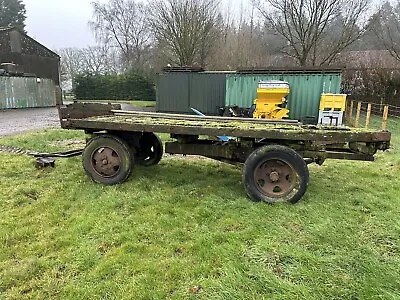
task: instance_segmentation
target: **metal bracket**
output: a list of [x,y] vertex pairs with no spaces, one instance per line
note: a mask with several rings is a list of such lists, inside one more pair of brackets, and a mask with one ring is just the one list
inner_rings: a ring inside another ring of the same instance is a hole
[[39,169],[50,167],[54,168],[55,166],[55,159],[48,157],[40,157],[36,159],[36,168]]

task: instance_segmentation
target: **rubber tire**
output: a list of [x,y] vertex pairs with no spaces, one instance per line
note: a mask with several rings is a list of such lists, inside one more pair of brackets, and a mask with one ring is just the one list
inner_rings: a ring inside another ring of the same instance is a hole
[[[87,144],[82,155],[82,160],[83,166],[86,172],[89,176],[94,182],[101,183],[107,185],[112,185],[121,183],[125,181],[131,174],[133,169],[134,161],[134,156],[128,144],[121,139],[115,136],[111,135],[99,135],[91,139]],[[92,166],[91,161],[93,153],[103,147],[111,147],[118,155],[121,159],[122,165],[117,174],[111,177],[103,177],[96,172]]]
[[[257,202],[262,201],[269,203],[282,202],[289,202],[293,204],[298,202],[306,192],[309,181],[309,170],[302,156],[300,155],[292,149],[288,147],[280,145],[267,145],[259,148],[252,152],[244,164],[242,176],[243,183],[247,194],[252,200]],[[275,198],[267,196],[258,189],[254,180],[254,171],[260,163],[267,159],[278,159],[290,164],[298,176],[297,177],[299,181],[299,187],[297,191],[293,188],[293,192],[281,198]]]
[[[136,157],[136,162],[141,165],[144,166],[150,166],[158,164],[162,158],[163,154],[163,144],[161,140],[156,134],[152,133],[144,133],[142,137],[140,138],[139,143],[140,147]],[[151,145],[150,147],[154,147],[154,149],[153,156],[149,157],[144,157],[143,150],[141,150],[145,147],[149,147],[149,145]]]

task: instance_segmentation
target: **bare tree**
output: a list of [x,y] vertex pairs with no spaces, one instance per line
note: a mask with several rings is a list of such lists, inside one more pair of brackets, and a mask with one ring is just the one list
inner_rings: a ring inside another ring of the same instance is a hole
[[258,5],[259,8],[267,23],[275,32],[286,40],[287,46],[281,52],[296,59],[300,66],[317,65],[328,65],[333,63],[340,52],[344,50],[358,39],[365,32],[367,23],[364,24],[364,17],[370,6],[370,0],[265,0],[267,6]]
[[79,48],[64,48],[57,51],[61,58],[61,82],[63,89],[67,89],[71,88],[71,83],[77,74],[81,73],[83,70],[83,62],[81,53]]
[[151,2],[151,24],[160,47],[165,50],[163,52],[170,56],[174,63],[177,63],[182,66],[191,65],[197,63],[204,66],[212,48],[220,34],[218,27],[219,27],[218,1],[208,0],[157,0]]
[[241,6],[237,13],[236,19],[232,18],[234,14],[228,9],[224,11],[222,37],[216,43],[215,49],[210,57],[208,61],[208,66],[213,69],[222,70],[235,70],[242,67],[253,67],[278,66],[283,67],[295,64],[293,59],[281,58],[280,51],[286,44],[280,36],[276,36],[273,31],[258,18],[255,13],[255,7],[249,7]]
[[148,22],[148,7],[144,4],[135,0],[110,0],[105,4],[98,1],[92,2],[93,10],[93,20],[88,23],[94,32],[98,42],[115,46],[121,52],[124,65],[127,68],[131,67],[138,68],[142,67],[146,60],[146,53],[151,44],[151,35]]
[[116,73],[120,70],[117,59],[116,60],[118,54],[114,53],[110,48],[105,45],[99,46],[91,46],[87,48],[63,48],[58,51],[61,57],[61,77],[64,89],[68,89],[70,88],[74,78],[79,74],[85,73],[98,74],[105,74]]
[[98,46],[91,46],[86,48],[80,49],[80,53],[82,62],[82,69],[86,72],[94,74],[116,73],[120,70],[117,58],[118,54],[114,52],[106,45],[100,45]]
[[374,15],[374,21],[373,30],[377,37],[382,42],[384,46],[389,52],[396,60],[400,61],[400,2],[396,6],[392,6],[389,2],[385,2],[380,9],[379,12]]

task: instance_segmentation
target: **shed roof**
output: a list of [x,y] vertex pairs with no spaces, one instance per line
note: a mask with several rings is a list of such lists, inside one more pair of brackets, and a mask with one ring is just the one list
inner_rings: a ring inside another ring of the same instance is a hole
[[57,58],[60,58],[60,56],[56,53],[37,41],[28,35],[23,31],[16,27],[10,26],[12,27],[0,27],[0,35],[13,31],[15,31],[22,35],[22,36],[26,38],[32,42],[37,46],[47,51],[53,56]]

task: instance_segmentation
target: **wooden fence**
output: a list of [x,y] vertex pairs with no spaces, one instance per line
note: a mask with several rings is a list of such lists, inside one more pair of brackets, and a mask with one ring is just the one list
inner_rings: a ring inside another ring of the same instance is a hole
[[400,107],[390,105],[382,104],[378,104],[360,101],[351,100],[347,102],[347,110],[345,115],[346,119],[346,123],[354,127],[361,127],[370,128],[371,123],[371,119],[373,116],[378,118],[382,117],[381,126],[381,130],[387,130],[387,122],[389,117],[398,118],[400,119]]

